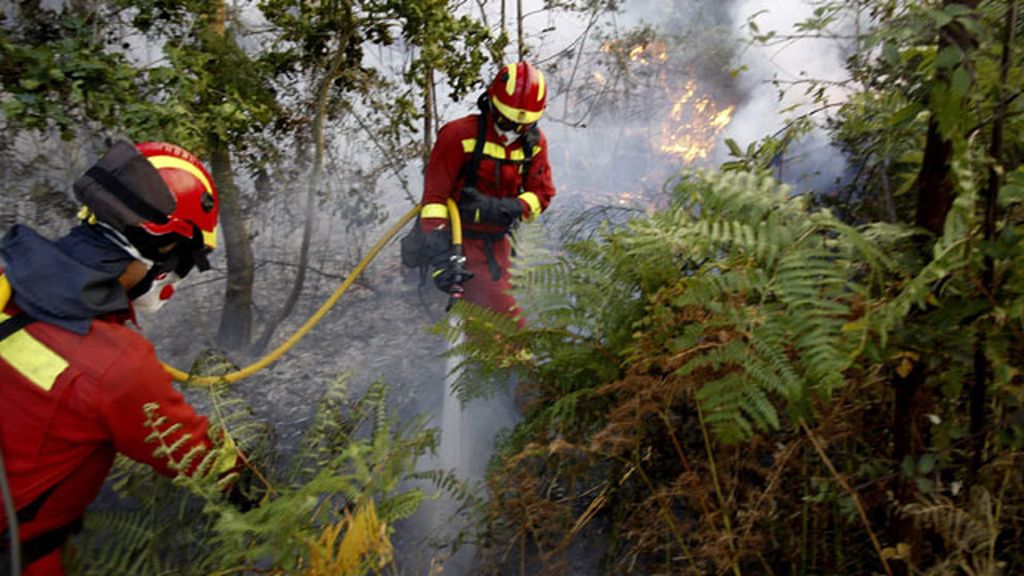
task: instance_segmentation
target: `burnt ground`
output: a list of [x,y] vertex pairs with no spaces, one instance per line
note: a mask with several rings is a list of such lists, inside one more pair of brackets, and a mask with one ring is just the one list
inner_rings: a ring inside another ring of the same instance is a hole
[[[427,333],[430,326],[443,318],[444,296],[429,286],[418,287],[418,279],[400,266],[393,245],[389,245],[363,275],[312,330],[280,359],[256,374],[235,384],[233,389],[250,403],[256,415],[274,425],[280,449],[285,454],[292,449],[313,416],[317,402],[328,384],[342,374],[348,374],[352,397],[356,397],[377,379],[388,385],[391,404],[402,418],[439,408],[444,387],[444,342],[440,337]],[[150,334],[162,359],[186,371],[195,357],[214,348],[217,316],[205,313],[201,300],[219,302],[222,294],[211,294],[207,286],[186,286],[176,298],[196,304],[184,313],[191,315],[193,336],[182,337],[188,326],[151,330],[151,319],[142,319],[143,329]],[[318,309],[339,284],[344,271],[329,271],[330,276],[311,271],[300,301],[263,353],[268,353],[287,338]],[[259,291],[287,295],[293,272],[258,278]],[[245,366],[262,357],[256,353],[227,353],[228,358],[237,366]],[[281,305],[272,301],[267,308]]]

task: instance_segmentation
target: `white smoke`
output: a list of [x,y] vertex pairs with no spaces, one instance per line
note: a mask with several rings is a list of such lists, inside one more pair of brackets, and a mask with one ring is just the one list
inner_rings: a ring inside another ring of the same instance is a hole
[[[767,136],[777,134],[789,119],[811,112],[814,105],[806,92],[807,82],[812,79],[826,81],[825,94],[830,102],[840,102],[845,96],[844,90],[836,86],[848,78],[844,60],[845,47],[835,39],[808,37],[798,38],[797,24],[814,16],[815,2],[808,0],[740,0],[734,5],[732,13],[739,41],[748,42],[737,65],[745,67],[738,79],[747,98],[737,109],[732,122],[722,136],[736,141],[742,148]],[[826,189],[843,173],[845,162],[840,153],[829,142],[827,135],[820,129],[825,111],[819,111],[813,119],[819,127],[791,147],[789,169],[780,175],[784,179],[804,183],[819,190]],[[759,34],[775,33],[776,40],[766,44],[750,43],[752,31],[748,26],[749,21],[755,22]]]
[[[737,0],[696,4],[675,0],[626,0],[619,14],[606,14],[593,26],[589,14],[543,11],[544,0],[525,0],[525,35],[531,51],[529,59],[542,64],[557,60],[564,69],[570,66],[563,56],[581,49],[591,53],[597,50],[597,30],[622,31],[648,23],[667,36],[690,33],[689,28],[704,26],[717,21],[729,21],[723,30],[739,48],[733,67],[741,71],[736,78],[738,90],[721,98],[721,108],[733,103],[737,105],[731,122],[721,134],[708,164],[715,165],[730,159],[724,140],[730,137],[743,148],[783,129],[788,121],[811,110],[814,105],[805,90],[811,79],[826,81],[826,94],[831,102],[841,101],[845,94],[835,85],[847,79],[844,61],[844,46],[830,38],[798,37],[797,25],[815,15],[815,0]],[[594,154],[609,154],[623,143],[616,140],[618,130],[609,130],[603,123],[609,118],[590,118],[586,127],[555,122],[565,105],[555,93],[549,104],[549,119],[542,124],[550,139],[556,185],[567,191],[592,188],[593,172],[587,170],[590,181],[577,181],[580,162],[571,162],[576,153],[588,156],[592,164]],[[803,188],[827,191],[845,170],[845,161],[820,127],[792,145],[784,158],[778,158],[778,176]],[[606,163],[610,174],[602,181],[617,186],[632,183],[649,190],[658,187],[659,174],[652,173],[650,165],[615,158]],[[751,42],[750,20],[755,21],[760,34],[774,31],[778,40],[764,45]],[[515,27],[509,28],[514,43],[506,50],[506,60],[515,60]],[[506,3],[505,23],[515,23],[514,3]],[[487,17],[493,27],[501,20],[496,8]],[[831,31],[841,38],[847,23],[837,23]],[[592,77],[594,70],[576,70],[576,79]],[[818,127],[824,124],[824,111],[812,116]],[[739,102],[726,101],[740,93]],[[716,79],[707,78],[709,87]]]

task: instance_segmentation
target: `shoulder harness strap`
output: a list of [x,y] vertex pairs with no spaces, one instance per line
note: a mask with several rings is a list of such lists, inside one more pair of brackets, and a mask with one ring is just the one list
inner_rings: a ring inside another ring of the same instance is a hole
[[0,342],[32,323],[36,321],[36,319],[26,313],[22,312],[0,323]]

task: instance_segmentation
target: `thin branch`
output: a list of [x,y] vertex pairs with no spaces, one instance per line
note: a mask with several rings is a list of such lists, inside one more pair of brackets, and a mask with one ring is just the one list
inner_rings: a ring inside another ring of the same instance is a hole
[[887,560],[883,554],[882,548],[877,536],[871,527],[864,505],[859,495],[838,472],[827,455],[816,437],[807,425],[805,421],[801,420],[800,425],[823,462],[840,486],[848,493],[856,508],[863,525],[888,576],[894,576]]

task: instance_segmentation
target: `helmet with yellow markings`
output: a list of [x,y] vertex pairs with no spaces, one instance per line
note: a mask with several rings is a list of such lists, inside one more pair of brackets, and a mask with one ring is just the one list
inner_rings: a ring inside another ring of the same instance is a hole
[[200,161],[193,155],[179,146],[160,142],[146,142],[135,145],[138,150],[158,172],[174,199],[174,208],[163,221],[153,220],[143,222],[139,225],[152,235],[177,234],[202,245],[211,250],[216,247],[216,233],[219,205],[217,192],[210,175]]
[[537,69],[526,61],[507,65],[498,73],[488,88],[488,95],[494,109],[501,117],[521,126],[532,125],[540,119],[545,109],[547,91],[544,75]]
[[203,271],[209,267],[206,256],[215,246],[219,207],[218,195],[211,176],[203,165],[194,155],[177,145],[160,142],[146,142],[135,145],[123,140],[113,143],[110,150],[73,183],[75,195],[84,205],[80,216],[89,223],[101,223],[120,234],[141,257],[154,262],[167,260],[170,254],[183,256],[182,277],[194,263]]

